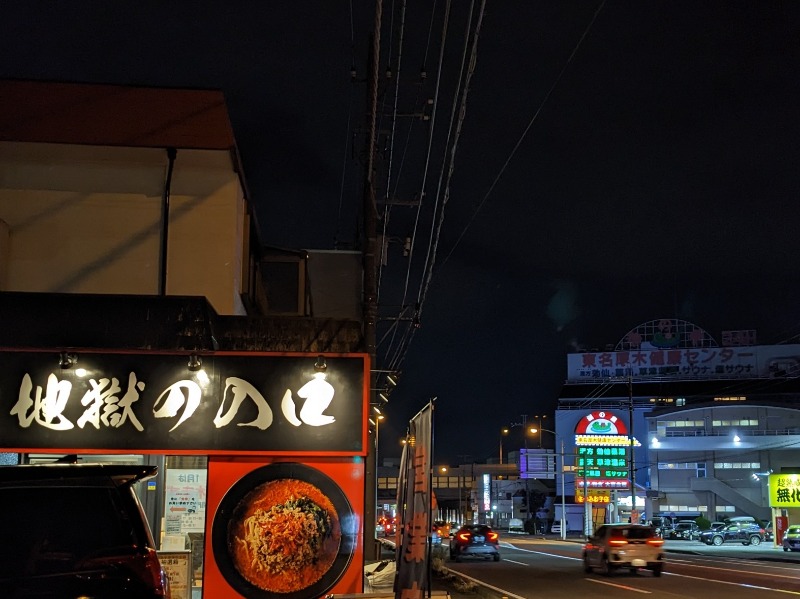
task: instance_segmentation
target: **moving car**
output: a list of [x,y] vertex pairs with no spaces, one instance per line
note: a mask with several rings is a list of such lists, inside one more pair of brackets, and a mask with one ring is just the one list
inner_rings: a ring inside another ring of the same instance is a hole
[[460,563],[465,556],[480,557],[500,562],[499,541],[499,534],[487,525],[465,525],[458,529],[450,540],[449,553],[450,559]]
[[383,526],[384,537],[391,537],[395,535],[396,531],[396,517],[381,517],[378,522],[379,525]]
[[764,539],[765,531],[760,525],[744,522],[736,522],[726,525],[725,527],[714,530],[703,531],[700,535],[699,540],[709,545],[713,545],[718,546],[724,543],[735,542],[739,542],[744,545],[751,545],[758,546]]
[[598,528],[583,547],[584,570],[588,573],[598,567],[603,574],[608,575],[620,568],[629,568],[633,573],[642,567],[651,570],[654,576],[661,576],[664,562],[663,539],[656,535],[655,527],[636,524],[607,524]]
[[790,525],[783,536],[782,546],[784,551],[795,551],[800,550],[800,525]]
[[443,520],[434,520],[432,530],[437,533],[441,539],[449,538],[451,534],[451,523]]
[[134,488],[134,484],[156,476],[157,466],[143,465],[63,464],[0,466],[0,527],[7,542],[0,544],[0,586],[5,597],[35,597],[39,599],[52,599],[68,597],[113,597],[117,599],[168,599],[170,595],[167,577],[161,566],[150,529]]

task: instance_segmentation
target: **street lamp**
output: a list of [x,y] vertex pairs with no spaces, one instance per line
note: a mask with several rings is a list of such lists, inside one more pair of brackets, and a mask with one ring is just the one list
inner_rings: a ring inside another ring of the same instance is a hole
[[[564,441],[562,437],[561,442],[561,489],[562,509],[560,523],[560,532],[562,540],[566,540],[566,520],[565,515],[566,511],[565,494],[565,464]],[[545,428],[539,429],[539,430],[553,434],[555,439],[559,438],[556,432]],[[533,432],[538,432],[538,429],[532,429]],[[540,436],[540,444],[541,442],[541,434]],[[586,497],[584,497],[584,501],[586,501]]]
[[501,432],[500,436],[499,457],[500,461],[499,462],[502,466],[504,457],[503,446],[503,436],[508,435],[509,431],[509,428],[502,428],[500,432]]

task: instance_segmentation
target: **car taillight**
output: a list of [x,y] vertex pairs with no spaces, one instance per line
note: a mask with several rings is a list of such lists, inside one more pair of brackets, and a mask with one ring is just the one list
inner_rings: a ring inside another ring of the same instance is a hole
[[648,539],[647,544],[653,546],[658,547],[663,546],[665,540],[656,538],[650,538],[652,539]]
[[609,545],[616,547],[627,545],[627,541],[623,539],[612,539],[610,540],[609,541]]
[[156,551],[149,547],[146,551],[144,568],[141,574],[143,579],[149,582],[152,581],[152,588],[165,599],[171,599],[171,594],[169,586],[169,581],[165,573],[161,567]]
[[471,534],[467,532],[463,532],[458,535],[458,539],[461,541],[467,542],[471,539]]
[[490,542],[497,542],[499,535],[497,532],[491,532],[487,535]]

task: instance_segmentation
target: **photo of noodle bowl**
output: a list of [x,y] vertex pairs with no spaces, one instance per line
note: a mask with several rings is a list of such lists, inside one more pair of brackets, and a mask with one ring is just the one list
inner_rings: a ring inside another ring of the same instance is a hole
[[236,506],[228,523],[227,543],[229,556],[236,570],[247,582],[264,591],[282,594],[294,593],[317,583],[331,568],[339,552],[342,535],[339,515],[331,499],[316,486],[306,481],[293,478],[282,478],[262,483],[247,493]]

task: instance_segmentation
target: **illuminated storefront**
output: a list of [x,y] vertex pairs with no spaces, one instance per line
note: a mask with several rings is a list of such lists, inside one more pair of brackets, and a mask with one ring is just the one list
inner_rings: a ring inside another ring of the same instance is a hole
[[297,597],[362,591],[363,520],[365,488],[367,357],[361,354],[294,354],[217,352],[203,355],[148,352],[79,352],[64,354],[42,351],[4,351],[0,353],[4,367],[0,373],[0,441],[3,451],[38,456],[76,454],[81,461],[92,461],[92,456],[142,456],[173,463],[139,495],[157,497],[161,547],[183,548],[197,542],[193,571],[207,597],[231,596],[234,590],[244,597],[261,597],[265,591],[234,568],[227,534],[248,494],[274,480],[312,486],[331,501],[338,541],[329,566],[319,579],[289,591]]

